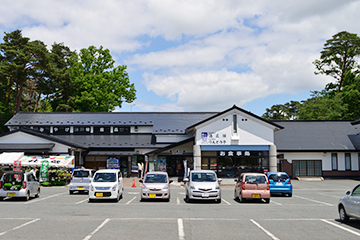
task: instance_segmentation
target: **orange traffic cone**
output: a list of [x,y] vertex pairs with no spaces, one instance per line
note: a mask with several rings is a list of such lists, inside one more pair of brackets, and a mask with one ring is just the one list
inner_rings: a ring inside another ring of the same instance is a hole
[[135,181],[135,179],[133,179],[133,183],[132,188],[136,188]]

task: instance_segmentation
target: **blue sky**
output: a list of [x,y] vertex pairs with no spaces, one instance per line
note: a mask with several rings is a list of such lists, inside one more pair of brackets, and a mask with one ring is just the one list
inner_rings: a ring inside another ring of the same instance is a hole
[[343,30],[360,35],[360,27],[358,23],[360,8],[360,1],[344,0],[291,1],[206,0],[201,1],[185,0],[130,0],[126,1],[114,0],[97,1],[93,0],[50,0],[14,1],[0,0],[2,11],[0,18],[0,36],[2,40],[4,33],[22,28],[23,35],[33,40],[40,40],[49,46],[55,42],[62,42],[73,50],[79,50],[93,45],[110,49],[117,65],[127,65],[130,81],[134,83],[137,90],[137,100],[131,104],[124,104],[119,111],[221,111],[236,105],[260,116],[274,104],[283,104],[292,100],[302,101],[309,97],[311,90],[321,90],[332,78],[314,74],[315,69],[312,62],[319,57],[325,41],[337,33]]

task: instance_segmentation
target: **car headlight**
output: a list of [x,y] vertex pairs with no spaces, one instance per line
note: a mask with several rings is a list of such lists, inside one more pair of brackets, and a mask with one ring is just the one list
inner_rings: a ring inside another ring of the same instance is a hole
[[192,189],[196,189],[195,188],[193,184],[190,184],[190,188]]
[[116,191],[117,185],[116,183],[112,188],[112,191]]
[[166,184],[163,188],[165,190],[169,188],[170,187]]
[[143,184],[142,187],[143,190],[146,190],[147,188],[145,184]]
[[220,189],[220,185],[218,183],[215,188],[216,189]]

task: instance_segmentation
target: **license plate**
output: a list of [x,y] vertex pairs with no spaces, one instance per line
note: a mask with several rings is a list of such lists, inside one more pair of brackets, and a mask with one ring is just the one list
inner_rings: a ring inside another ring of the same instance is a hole
[[78,190],[83,190],[85,188],[83,187],[78,187]]
[[252,197],[255,198],[260,198],[260,194],[252,194]]
[[149,198],[156,198],[156,194],[149,194]]
[[209,197],[209,194],[207,193],[202,193],[202,197],[207,198]]
[[16,195],[15,193],[8,193],[7,195],[8,197],[12,197]]
[[279,182],[277,183],[275,184],[277,185],[283,185],[283,183]]
[[96,197],[103,197],[103,193],[96,193]]

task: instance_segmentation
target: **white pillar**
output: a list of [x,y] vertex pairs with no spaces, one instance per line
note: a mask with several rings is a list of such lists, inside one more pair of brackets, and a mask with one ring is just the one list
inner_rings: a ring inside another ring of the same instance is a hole
[[269,152],[269,172],[277,172],[277,152],[276,145],[270,145]]
[[201,149],[200,145],[194,145],[193,148],[194,165],[194,170],[198,170],[201,169]]

